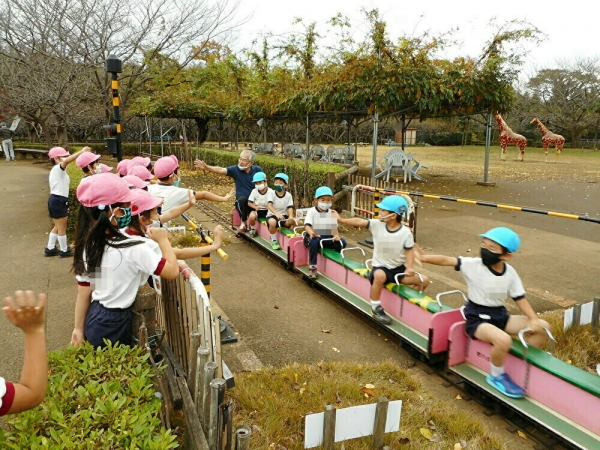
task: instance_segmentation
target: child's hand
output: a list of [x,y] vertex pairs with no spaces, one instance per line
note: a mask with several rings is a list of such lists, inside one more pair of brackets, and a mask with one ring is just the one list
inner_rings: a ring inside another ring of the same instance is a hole
[[535,319],[530,319],[528,323],[528,328],[530,328],[533,332],[537,333],[541,333],[543,330],[543,325],[539,319],[537,318],[533,318]]
[[32,333],[44,329],[46,298],[46,294],[39,294],[37,301],[33,291],[15,291],[15,299],[6,296],[5,301],[6,305],[3,309],[6,316],[13,324],[22,330],[26,334]]
[[415,275],[415,270],[412,268],[408,268],[408,266],[405,270],[405,276],[410,277]]
[[221,225],[217,225],[213,231],[214,240],[213,238],[213,240],[215,244],[219,247],[221,246],[223,239],[223,229]]
[[189,207],[191,207],[195,205],[197,200],[192,190],[188,190],[188,201]]
[[84,152],[92,152],[93,149],[91,147],[87,146],[86,146],[81,150],[82,154]]
[[229,193],[225,195],[225,201],[229,201],[230,200],[234,197],[235,193],[235,188],[232,188],[229,192]]
[[83,345],[85,341],[84,333],[83,330],[74,329],[72,333],[71,344],[71,345],[76,346]]
[[284,220],[284,216],[282,214],[278,213],[276,213],[275,216],[276,216],[278,220]]
[[205,170],[207,170],[208,165],[203,161],[201,160],[195,160],[194,163],[194,167],[197,168]]
[[152,227],[154,228],[148,228],[146,232],[147,237],[148,237],[158,243],[159,241],[164,240],[168,240],[168,230],[165,228],[158,228]]

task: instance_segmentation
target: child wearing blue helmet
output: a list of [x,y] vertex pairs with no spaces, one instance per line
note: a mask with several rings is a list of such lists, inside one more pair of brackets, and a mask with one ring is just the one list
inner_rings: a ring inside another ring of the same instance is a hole
[[[380,210],[379,219],[347,218],[338,218],[339,223],[356,227],[366,228],[372,233],[374,246],[372,270],[370,274],[371,290],[370,294],[371,300],[372,315],[378,322],[389,325],[392,321],[381,305],[380,297],[383,287],[388,283],[396,283],[396,276],[402,284],[421,289],[421,282],[413,269],[414,257],[414,240],[411,230],[402,224],[402,217],[408,210],[408,202],[401,195],[392,195],[384,198],[382,202],[376,205]],[[423,275],[422,290],[429,285],[429,279]]]
[[[516,335],[521,329],[531,328],[534,333],[526,338],[530,344],[538,347],[544,343],[546,336],[544,328],[549,329],[549,323],[539,319],[525,296],[525,290],[519,276],[514,268],[507,263],[520,246],[520,238],[514,231],[504,227],[497,227],[481,235],[482,239],[480,258],[452,257],[437,255],[426,255],[417,247],[418,254],[422,262],[445,266],[451,266],[461,272],[467,284],[469,300],[464,310],[467,333],[472,337],[492,344],[491,361],[491,370],[485,381],[506,396],[519,399],[525,395],[524,389],[517,385],[504,370],[504,361],[512,345],[511,335]],[[504,305],[507,295],[513,299],[524,315],[510,315]]]
[[292,196],[287,190],[289,178],[285,173],[277,173],[274,177],[274,187],[269,194],[268,203],[267,222],[271,240],[271,245],[274,250],[278,250],[281,248],[276,237],[276,229],[282,227],[291,227],[296,224],[293,218],[294,212],[294,205]]
[[314,279],[318,278],[317,263],[317,256],[321,247],[321,239],[334,239],[323,242],[323,247],[332,249],[339,253],[346,246],[346,241],[338,235],[338,228],[337,213],[331,209],[333,201],[333,192],[328,186],[322,186],[317,189],[315,195],[316,206],[308,210],[305,219],[305,227],[304,244],[309,250],[309,278]]
[[257,218],[266,218],[268,211],[268,202],[273,190],[268,187],[266,174],[263,172],[254,173],[253,180],[255,187],[248,198],[248,206],[251,211],[249,215],[249,222],[252,236],[256,236],[255,225]]

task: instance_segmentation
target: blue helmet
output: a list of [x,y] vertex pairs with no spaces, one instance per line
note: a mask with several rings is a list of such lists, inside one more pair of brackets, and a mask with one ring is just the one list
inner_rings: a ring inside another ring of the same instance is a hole
[[402,215],[408,210],[408,204],[405,198],[401,196],[397,195],[392,195],[384,198],[382,202],[375,204],[378,208]]
[[325,186],[321,186],[316,190],[315,197],[317,199],[324,196],[333,196],[333,192],[332,191],[329,187]]
[[279,179],[283,180],[286,184],[288,184],[289,178],[285,173],[277,173],[274,177],[274,179]]
[[514,253],[519,249],[520,245],[520,238],[515,232],[508,228],[504,227],[498,227],[489,230],[485,233],[480,235],[481,237],[486,238],[500,245],[506,249],[510,253]]
[[252,181],[254,183],[265,181],[267,180],[266,174],[263,172],[258,172],[254,174]]

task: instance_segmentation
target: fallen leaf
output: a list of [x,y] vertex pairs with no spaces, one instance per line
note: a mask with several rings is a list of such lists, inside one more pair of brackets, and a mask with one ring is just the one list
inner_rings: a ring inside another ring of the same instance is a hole
[[429,428],[432,430],[436,430],[436,428],[435,424],[431,419],[428,423]]
[[336,392],[336,403],[338,404],[342,402],[342,400],[341,400],[339,392]]
[[332,346],[332,350],[337,352],[339,350],[337,348],[333,347]]
[[420,395],[419,394],[419,399],[423,401],[424,400],[422,396]]
[[261,429],[261,428],[256,425],[252,425],[252,428],[253,432],[260,433]]
[[517,430],[517,434],[523,439],[527,439],[526,434],[520,430]]
[[299,393],[301,396],[305,391],[307,389],[303,388],[300,388]]
[[319,344],[321,344],[325,341],[318,341]]
[[274,309],[278,309],[280,308],[276,305],[275,304]]
[[375,393],[372,389],[365,386],[361,388],[361,392],[367,394],[372,397],[375,397],[376,394]]
[[298,375],[296,372],[294,375],[294,379],[297,384],[298,382]]
[[398,442],[401,444],[408,444],[410,441],[410,439],[406,437],[400,437],[402,438],[398,438]]
[[436,433],[429,440],[432,442],[440,442],[442,439],[440,435]]
[[468,445],[468,444],[465,440],[461,440],[460,443],[463,449],[466,449]]
[[431,440],[433,433],[427,428],[420,428],[420,431],[421,433],[426,439]]
[[364,387],[369,389],[373,389],[376,387],[372,384],[365,384],[365,386]]
[[331,333],[332,330],[330,329],[325,329],[321,328],[321,332],[324,333]]
[[389,378],[388,381],[390,384],[394,384],[395,382],[393,379]]
[[459,395],[457,395],[455,399],[458,400],[462,400],[462,397]]
[[455,443],[454,448],[454,450],[462,450],[463,448],[461,444],[459,443]]

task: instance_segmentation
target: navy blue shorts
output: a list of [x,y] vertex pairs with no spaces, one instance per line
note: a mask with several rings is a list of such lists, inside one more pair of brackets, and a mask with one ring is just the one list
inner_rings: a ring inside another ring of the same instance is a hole
[[68,216],[68,198],[59,195],[51,194],[48,201],[48,208],[50,217],[54,219],[59,219]]
[[505,306],[493,307],[483,306],[469,301],[464,309],[464,314],[466,318],[466,329],[467,333],[471,338],[476,339],[474,335],[478,326],[483,323],[489,323],[504,331],[510,316]]
[[255,210],[258,219],[259,218],[265,218],[266,220],[267,214],[269,211],[265,209],[261,209],[259,210]]
[[84,327],[86,340],[91,343],[94,347],[105,347],[104,338],[114,344],[117,342],[124,345],[131,345],[132,325],[133,314],[131,308],[123,309],[110,309],[103,306],[97,301],[93,301],[90,306],[86,318]]
[[276,221],[276,227],[278,228],[285,227],[285,223],[288,219],[288,216],[283,214],[284,220],[278,220],[276,216],[275,216],[272,215],[267,218],[267,225],[271,219],[277,220]]
[[[387,281],[383,284],[392,283],[396,283],[395,276],[399,274],[403,273],[407,270],[403,264],[401,266],[391,269],[381,266],[373,267],[370,273],[369,280],[372,286],[374,278],[374,272],[378,270],[382,270],[386,275]],[[404,278],[404,274],[397,279],[400,281]]]

